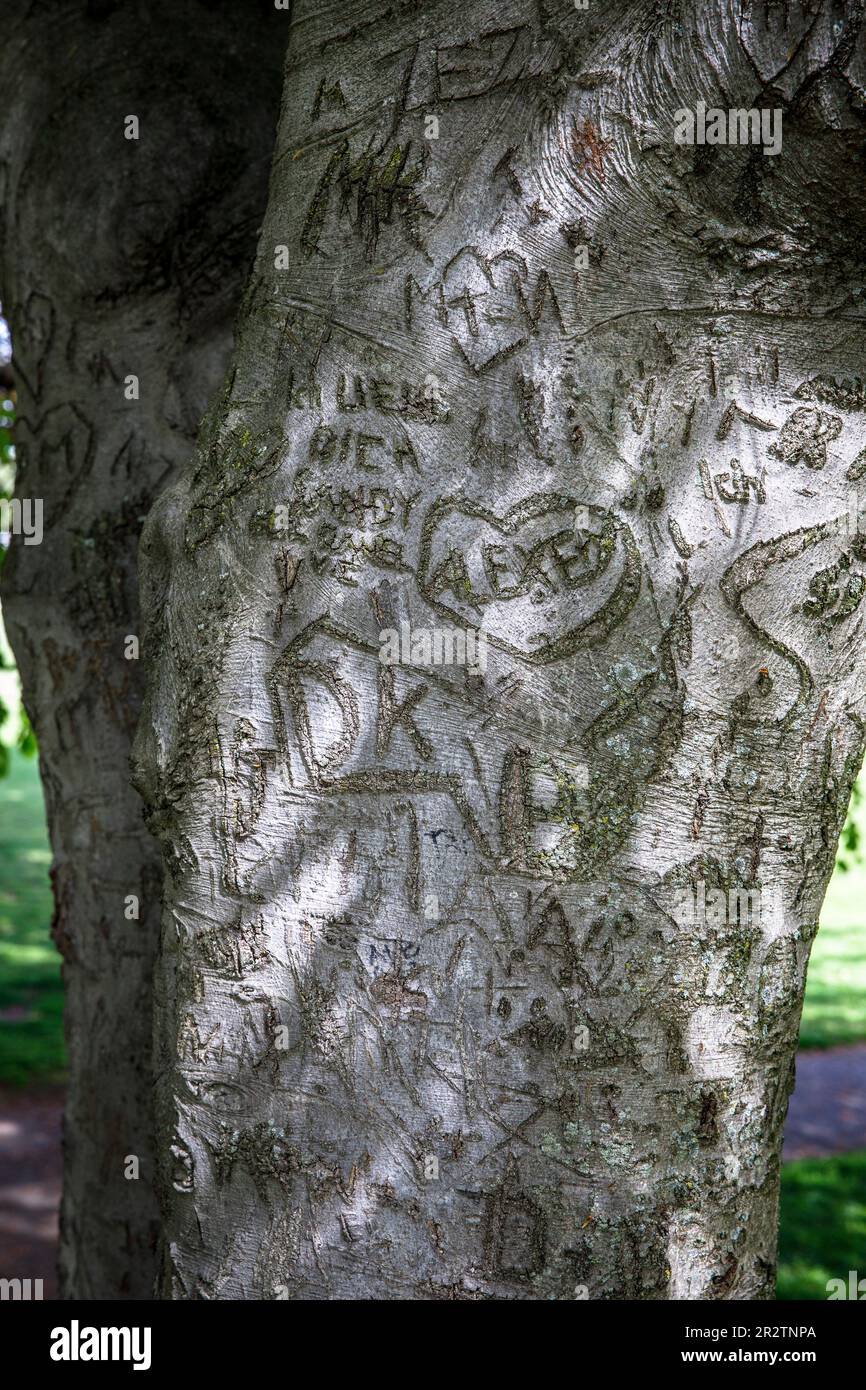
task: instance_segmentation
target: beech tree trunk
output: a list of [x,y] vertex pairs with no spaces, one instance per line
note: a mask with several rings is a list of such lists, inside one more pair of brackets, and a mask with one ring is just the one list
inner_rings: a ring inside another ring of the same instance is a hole
[[[809,950],[863,744],[864,555],[853,498],[863,468],[862,181],[864,66],[861,5],[603,4],[317,4],[295,4],[269,203],[228,384],[203,433],[195,468],[160,498],[142,538],[149,692],[137,746],[137,775],[168,865],[156,1002],[166,1298],[748,1299],[773,1297],[780,1153]],[[676,144],[675,112],[706,106],[782,111],[783,147]],[[424,635],[486,632],[485,663],[425,663]],[[410,661],[385,664],[379,649],[405,623]]]
[[[0,300],[12,328],[17,403],[18,496],[43,500],[44,541],[31,547],[14,538],[3,576],[4,617],[22,677],[25,703],[37,734],[53,855],[54,939],[63,956],[69,1076],[65,1121],[60,1295],[79,1298],[152,1297],[158,1217],[153,1178],[152,967],[158,932],[161,866],[129,777],[129,748],[140,705],[141,665],[127,637],[140,637],[136,550],[143,515],[192,449],[199,420],[229,361],[233,317],[252,261],[272,148],[286,20],[265,3],[202,6],[192,1],[122,4],[106,3],[28,3],[4,18],[0,47],[2,262]],[[139,120],[137,138],[125,139],[130,114]]]

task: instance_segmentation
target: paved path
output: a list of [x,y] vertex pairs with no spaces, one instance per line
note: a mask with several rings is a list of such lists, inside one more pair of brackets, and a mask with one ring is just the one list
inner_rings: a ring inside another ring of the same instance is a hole
[[866,1149],[866,1043],[819,1051],[801,1052],[797,1060],[796,1085],[791,1100],[786,1124],[783,1160],[811,1157],[822,1157],[855,1149]]
[[60,1143],[63,1092],[60,1087],[34,1091],[0,1088],[0,1277],[43,1279],[43,1298],[56,1298],[55,1258],[58,1235],[58,1208],[60,1197],[61,1160]]
[[[0,1088],[0,1277],[43,1278],[45,1298],[57,1297],[54,1264],[57,1236],[61,1162],[60,1145],[62,1090],[58,1088],[29,1091]],[[823,1051],[805,1052],[798,1055],[796,1084],[787,1120],[783,1158],[821,1157],[854,1149],[866,1149],[866,1043]]]

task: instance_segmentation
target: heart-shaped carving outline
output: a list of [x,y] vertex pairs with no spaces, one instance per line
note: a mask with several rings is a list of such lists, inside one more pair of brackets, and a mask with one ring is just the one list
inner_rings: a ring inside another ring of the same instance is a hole
[[524,651],[491,633],[487,634],[489,644],[532,666],[546,665],[565,658],[576,651],[596,646],[603,642],[631,609],[639,596],[642,577],[642,565],[639,551],[629,528],[623,520],[608,510],[559,494],[544,493],[533,495],[516,504],[502,517],[481,506],[453,496],[438,499],[427,511],[422,527],[418,569],[416,579],[420,595],[438,612],[460,626],[465,626],[465,616],[437,600],[429,591],[428,583],[433,538],[440,523],[451,511],[486,522],[504,536],[512,536],[529,522],[549,513],[568,511],[573,517],[576,506],[585,505],[588,513],[602,519],[622,542],[626,554],[623,570],[613,592],[598,612],[576,628],[530,652]]

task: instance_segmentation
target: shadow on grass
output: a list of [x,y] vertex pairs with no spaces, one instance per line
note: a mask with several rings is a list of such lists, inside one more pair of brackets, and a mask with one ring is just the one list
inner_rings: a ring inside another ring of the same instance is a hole
[[866,1152],[854,1152],[832,1158],[798,1160],[783,1166],[782,1175],[778,1299],[827,1299],[827,1281],[834,1278],[848,1279],[849,1270],[858,1270],[866,1278]]

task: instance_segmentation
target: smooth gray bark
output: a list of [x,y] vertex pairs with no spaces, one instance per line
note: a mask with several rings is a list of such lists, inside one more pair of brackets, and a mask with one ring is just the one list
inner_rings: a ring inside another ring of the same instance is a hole
[[[139,776],[168,863],[158,1001],[166,1296],[177,1298],[749,1299],[773,1296],[780,1149],[809,949],[863,743],[863,538],[845,522],[863,461],[862,184],[856,174],[864,134],[862,6],[608,5],[356,3],[295,5],[268,211],[230,378],[205,432],[194,472],[162,497],[143,535],[144,603],[152,680],[137,749]],[[674,144],[675,111],[697,104],[784,110],[783,151]],[[383,666],[380,635],[406,621],[414,629],[483,627],[489,635],[487,668]]]
[[[152,963],[157,937],[162,869],[130,782],[129,749],[141,699],[141,661],[127,658],[127,635],[139,636],[137,545],[143,516],[192,449],[199,419],[228,362],[234,316],[251,261],[266,193],[286,23],[268,4],[213,5],[170,3],[29,3],[4,16],[0,52],[0,207],[2,211],[0,298],[11,326],[18,400],[18,495],[44,500],[44,541],[31,548],[14,539],[3,577],[4,616],[22,676],[25,703],[37,734],[53,854],[54,939],[63,957],[69,1073],[65,1120],[60,1293],[75,1298],[147,1298],[152,1294],[159,1220],[153,1185]],[[139,139],[124,139],[128,115],[139,117]],[[138,377],[138,399],[126,396],[127,375]]]

